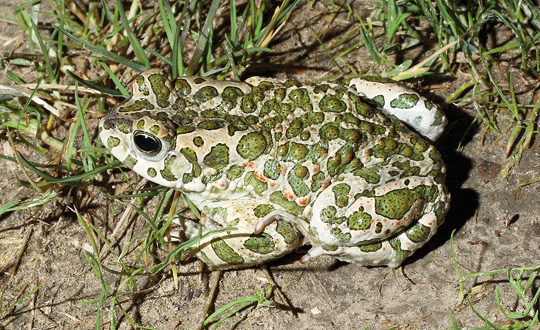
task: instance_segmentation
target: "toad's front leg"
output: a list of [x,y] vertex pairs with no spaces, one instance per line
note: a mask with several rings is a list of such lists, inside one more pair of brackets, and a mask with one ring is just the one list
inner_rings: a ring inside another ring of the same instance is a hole
[[[262,204],[256,199],[246,197],[235,200],[208,202],[200,209],[207,216],[203,224],[196,223],[191,221],[186,222],[185,233],[188,239],[199,235],[199,226],[203,235],[210,231],[227,227],[234,227],[234,229],[208,236],[191,248],[191,252],[213,269],[223,269],[247,267],[277,259],[293,251],[303,244],[303,236],[296,228],[295,224],[283,219],[289,219],[289,214],[283,217],[275,215],[281,213],[269,204]],[[267,218],[273,218],[272,223],[266,226],[262,232],[254,233],[257,224]]]

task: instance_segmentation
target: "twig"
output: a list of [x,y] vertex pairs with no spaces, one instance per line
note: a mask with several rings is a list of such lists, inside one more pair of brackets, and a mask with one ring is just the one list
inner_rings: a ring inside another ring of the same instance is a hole
[[205,305],[204,311],[201,318],[199,325],[195,328],[198,330],[202,330],[204,322],[213,303],[214,302],[215,294],[221,275],[221,270],[218,270],[212,273],[213,277],[211,282],[210,285],[210,291],[207,298]]

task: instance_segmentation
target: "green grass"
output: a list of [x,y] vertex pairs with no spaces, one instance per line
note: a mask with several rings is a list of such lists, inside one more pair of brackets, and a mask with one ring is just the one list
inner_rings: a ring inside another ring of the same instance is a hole
[[[0,65],[17,87],[2,94],[0,100],[0,124],[10,129],[1,139],[11,138],[14,144],[24,146],[42,154],[51,151],[61,154],[64,161],[49,165],[27,161],[20,153],[13,157],[1,156],[20,165],[28,174],[19,179],[20,184],[36,189],[38,196],[30,201],[12,201],[0,208],[0,214],[21,209],[38,207],[55,198],[56,192],[67,187],[83,187],[93,184],[97,175],[111,169],[122,170],[120,163],[114,160],[101,143],[92,140],[87,123],[107,111],[108,103],[106,93],[119,99],[129,96],[123,84],[131,75],[154,66],[168,67],[174,77],[185,75],[217,76],[219,80],[231,76],[239,79],[250,65],[263,56],[272,54],[272,42],[279,34],[298,1],[283,1],[278,9],[268,1],[256,2],[252,0],[241,6],[232,1],[230,10],[221,18],[227,20],[226,31],[216,31],[213,25],[220,1],[191,1],[172,6],[168,1],[158,1],[157,12],[142,11],[134,1],[129,8],[119,1],[111,8],[93,3],[77,19],[61,0],[51,0],[52,11],[44,12],[37,1],[17,7],[15,18],[1,16],[6,20],[12,20],[26,33],[30,52],[24,56],[1,56]],[[533,0],[405,1],[388,0],[378,3],[369,19],[363,18],[351,6],[328,2],[335,11],[346,10],[353,27],[335,45],[352,45],[338,53],[320,40],[321,45],[342,75],[359,73],[354,64],[346,62],[347,55],[359,47],[365,47],[373,58],[370,74],[384,74],[397,80],[418,79],[433,76],[454,79],[461,71],[472,77],[445,100],[447,104],[475,107],[477,114],[471,124],[506,141],[507,163],[501,175],[505,176],[516,166],[538,132],[538,103],[522,104],[513,82],[520,77],[530,82],[538,80],[539,64],[540,15]],[[96,330],[107,320],[111,329],[122,316],[134,328],[139,328],[123,305],[124,298],[139,291],[136,278],[140,276],[152,277],[171,268],[176,277],[175,263],[194,240],[171,249],[166,238],[177,202],[171,190],[150,188],[122,196],[112,196],[111,214],[116,215],[120,205],[134,210],[147,224],[118,253],[109,239],[75,211],[93,249],[84,253],[102,286],[101,296],[81,304],[96,304]],[[525,306],[533,306],[537,300],[526,301],[524,292],[530,291],[538,270],[536,266],[494,272],[505,274]],[[494,27],[506,27],[512,37],[507,43],[489,48],[481,36]],[[393,63],[394,54],[404,54],[420,46],[429,48],[432,56]],[[501,309],[508,319],[517,320],[511,329],[525,329],[538,321],[538,317],[506,312]],[[251,303],[267,304],[260,294],[230,303],[216,312],[225,312],[226,308]],[[93,78],[83,78],[85,69],[72,64],[71,56],[86,57]],[[33,81],[24,81],[13,67],[29,67],[37,73]],[[71,123],[65,136],[55,138],[54,126],[65,123],[67,117]],[[103,273],[108,272],[122,279],[114,288],[104,280]],[[3,309],[3,290],[0,297],[0,317],[23,300],[13,302]],[[461,295],[465,296],[463,284],[466,278],[494,273],[484,272],[460,277]],[[101,247],[114,257],[115,263],[104,264]],[[500,68],[501,58],[516,58],[509,69]],[[147,210],[147,199],[158,198],[156,210]],[[92,88],[95,92],[78,93],[81,88]],[[486,329],[498,328],[486,319]],[[131,182],[130,187],[134,192],[138,182]],[[509,83],[507,87],[501,80],[501,73]],[[529,179],[525,184],[537,182],[540,178]],[[233,308],[222,320],[238,310]],[[210,315],[208,325],[217,316]],[[36,289],[22,296],[28,298]],[[529,276],[522,287],[525,273]],[[164,211],[172,204],[172,211]]]
[[[453,233],[452,234],[451,242],[452,250],[452,254],[458,275],[460,289],[457,303],[462,304],[466,298],[468,305],[471,309],[485,325],[479,328],[463,327],[459,327],[455,318],[454,312],[450,309],[449,311],[453,325],[452,329],[489,330],[496,329],[500,330],[527,329],[536,329],[539,324],[539,318],[537,306],[540,295],[540,289],[534,284],[540,271],[540,264],[530,266],[516,267],[512,267],[504,269],[483,271],[462,275],[460,270],[458,257],[454,254]],[[505,282],[510,283],[516,295],[505,301],[513,301],[515,306],[525,306],[525,311],[521,313],[506,310],[499,294],[499,288],[495,287],[494,296],[500,311],[507,320],[503,326],[497,325],[475,309],[474,305],[471,301],[469,296],[473,296],[476,289],[483,289],[489,282]],[[473,279],[476,281],[479,277],[483,280],[481,283],[468,289],[465,288],[465,283],[467,279]],[[501,274],[506,276],[501,278]]]

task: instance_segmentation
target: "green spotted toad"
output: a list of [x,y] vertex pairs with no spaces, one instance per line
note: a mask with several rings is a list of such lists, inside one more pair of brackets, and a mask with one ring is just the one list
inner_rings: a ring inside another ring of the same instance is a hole
[[[362,265],[384,265],[395,267],[429,240],[443,221],[449,207],[450,196],[445,184],[445,167],[439,152],[427,141],[436,139],[444,128],[447,119],[436,106],[418,94],[396,83],[356,78],[339,83],[302,84],[297,81],[255,77],[243,82],[218,81],[202,77],[182,77],[173,81],[163,70],[153,69],[139,75],[133,82],[133,95],[130,100],[113,108],[100,122],[100,138],[112,154],[135,172],[158,184],[181,190],[206,217],[200,223],[187,220],[182,224],[186,238],[224,227],[236,228],[205,238],[191,251],[214,269],[245,267],[277,259],[303,245],[311,245],[309,252],[302,257],[302,262],[323,254]],[[418,134],[407,128],[401,121],[414,129]]]

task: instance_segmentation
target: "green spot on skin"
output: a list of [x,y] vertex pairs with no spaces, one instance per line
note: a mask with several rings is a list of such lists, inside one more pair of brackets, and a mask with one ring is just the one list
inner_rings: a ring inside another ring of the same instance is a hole
[[184,173],[182,177],[182,181],[185,185],[186,184],[192,181],[194,177],[193,177],[192,173]]
[[346,110],[347,108],[346,104],[339,98],[337,96],[329,95],[325,95],[321,100],[319,103],[319,106],[323,111],[328,112],[342,112]]
[[193,143],[195,146],[200,148],[201,147],[204,145],[204,141],[202,137],[198,136],[197,136],[193,138]]
[[250,93],[252,98],[254,102],[259,103],[264,97],[264,93],[267,88],[268,85],[262,84],[262,85],[253,87],[251,92]]
[[209,130],[214,130],[219,129],[225,126],[225,124],[223,121],[217,120],[205,120],[201,122],[200,122],[197,126],[202,129]]
[[220,112],[215,109],[206,109],[201,112],[201,116],[205,118],[222,118],[224,117],[223,113]]
[[261,194],[268,189],[268,186],[266,182],[260,181],[255,175],[253,171],[246,173],[245,177],[244,178],[244,184],[253,187],[254,192],[259,195],[263,195]]
[[323,94],[327,92],[331,87],[329,85],[322,83],[317,85],[316,85],[313,91],[314,93],[319,94],[323,93]]
[[130,121],[118,120],[115,125],[117,129],[121,132],[125,134],[128,134],[132,132],[132,122]]
[[221,103],[219,104],[217,108],[218,110],[226,113],[227,112],[228,112],[237,106],[238,102],[238,99],[232,98],[228,98],[222,97]]
[[320,130],[320,135],[321,139],[326,140],[332,140],[338,138],[340,135],[340,130],[335,123],[328,123],[324,125],[323,125]]
[[226,114],[225,119],[229,124],[227,128],[229,136],[233,136],[237,131],[244,131],[248,129],[249,125],[244,117],[239,116],[235,115],[227,115]]
[[376,213],[391,219],[400,220],[410,209],[416,200],[417,198],[417,194],[415,194],[413,190],[407,189],[397,189],[389,192],[382,196],[375,196],[376,206]]
[[[433,109],[435,107],[434,103],[428,100],[425,100],[424,103],[425,108],[429,110]],[[439,122],[435,124],[437,126],[442,123],[440,122]],[[440,115],[441,113],[437,111],[437,115]]]
[[146,120],[142,119],[138,121],[136,125],[137,129],[142,130],[144,129],[145,125],[145,121]]
[[312,176],[312,180],[311,191],[314,192],[318,190],[322,187],[321,181],[324,180],[325,176],[323,172],[318,172]]
[[256,253],[261,254],[267,254],[272,252],[275,250],[275,246],[271,236],[265,233],[263,233],[258,235],[254,234],[250,236],[251,237],[244,242],[244,247],[249,250]]
[[432,201],[436,198],[438,191],[436,187],[430,186],[419,186],[413,189],[399,189],[391,191],[382,196],[375,196],[375,208],[377,213],[388,218],[398,220],[402,219],[413,206],[415,206],[414,210],[417,214],[413,218],[417,218],[422,215],[424,202],[428,202]]
[[255,216],[259,218],[262,218],[271,212],[275,209],[271,204],[259,204],[256,208],[255,206],[254,212]]
[[119,106],[118,109],[119,112],[134,112],[146,110],[152,110],[156,107],[146,99],[139,99],[133,100],[133,99],[129,101],[129,102]]
[[298,239],[298,233],[292,224],[286,221],[284,221],[280,220],[276,222],[277,228],[276,226],[276,231],[282,236],[285,242],[286,243],[290,245],[297,241]]
[[378,95],[372,98],[373,103],[374,102],[381,107],[384,107],[385,101],[385,97],[382,95]]
[[379,143],[373,147],[372,152],[373,156],[378,157],[376,158],[386,159],[391,156],[400,153],[401,149],[404,145],[399,143],[395,140],[390,138],[385,138],[380,139]]
[[337,153],[340,157],[340,164],[342,168],[344,165],[348,165],[354,158],[355,154],[351,145],[345,144],[337,151]]
[[123,163],[125,166],[131,169],[137,164],[137,159],[131,155],[129,155],[124,159]]
[[239,155],[244,158],[249,160],[253,160],[260,156],[264,151],[267,146],[266,140],[263,135],[259,132],[252,132],[242,136],[236,148]]
[[280,174],[281,166],[279,161],[275,159],[270,159],[272,160],[268,160],[265,162],[263,174],[268,178],[273,179],[271,180],[276,180],[279,178]]
[[177,180],[177,176],[173,175],[171,170],[175,170],[174,166],[176,162],[176,157],[178,157],[174,155],[170,155],[165,159],[164,164],[164,169],[160,171],[162,177],[166,180],[171,182]]
[[408,230],[406,232],[407,237],[413,242],[416,243],[420,243],[425,241],[429,238],[430,232],[430,228],[420,223],[417,223],[412,227]]
[[348,205],[349,197],[348,195],[351,189],[349,185],[344,183],[341,183],[336,185],[332,188],[332,192],[334,193],[335,202],[338,207],[342,208],[347,206]]
[[280,145],[277,150],[277,155],[278,155],[280,159],[285,159],[287,156],[289,148],[289,144],[282,144],[284,145]]
[[296,202],[292,201],[290,201],[284,197],[280,191],[274,191],[270,196],[270,202],[271,202],[280,206],[290,213],[297,216],[301,214],[303,211],[304,207],[299,206]]
[[148,168],[147,171],[147,175],[152,178],[156,177],[157,173],[155,169],[153,168]]
[[[430,126],[439,126],[440,129],[442,129],[443,125],[446,121],[446,117],[443,112],[438,109],[436,109],[435,116],[435,120],[432,122]],[[427,104],[426,105],[427,107]]]
[[163,74],[153,74],[148,77],[148,79],[151,85],[151,88],[155,95],[157,104],[162,108],[168,107],[169,103],[168,99],[170,94],[170,89],[167,83],[169,78]]
[[328,245],[322,245],[321,247],[326,251],[330,251],[330,252],[338,250],[339,247],[338,246]]
[[237,98],[244,95],[244,93],[240,88],[232,86],[228,86],[223,90],[222,95],[222,97],[225,98]]
[[431,159],[436,163],[440,162],[442,159],[440,153],[434,149],[430,151],[429,155],[430,159]]
[[398,98],[393,99],[390,103],[391,108],[406,109],[410,109],[416,106],[419,100],[419,96],[417,94],[409,93],[403,93],[405,94],[400,94]]
[[136,82],[138,89],[135,93],[135,90],[134,93],[146,96],[150,95],[149,94],[149,90],[148,86],[145,81],[145,77],[143,75],[139,75],[136,79]]
[[309,159],[311,159],[313,163],[315,163],[326,157],[328,154],[328,148],[319,144],[311,145],[309,155],[308,154]]
[[289,140],[297,136],[303,131],[304,127],[304,125],[301,119],[297,118],[296,118],[291,121],[291,122],[286,132],[286,136]]
[[275,128],[278,123],[278,118],[274,117],[269,117],[271,118],[266,118],[262,123],[262,129],[271,131],[271,130],[275,129]]
[[219,238],[212,241],[211,245],[214,251],[218,257],[220,259],[226,263],[232,265],[239,265],[244,263],[244,259],[239,255],[230,247],[226,243],[223,239]]
[[308,173],[308,168],[302,165],[295,165],[295,167],[293,169],[295,176],[297,176],[299,178],[304,179]]
[[[438,226],[439,226],[443,223],[444,219],[449,207],[449,204],[448,204],[441,201],[435,204],[435,212],[437,219]],[[447,193],[449,192],[445,191],[446,194],[449,194]]]
[[152,125],[149,129],[150,133],[154,134],[155,135],[159,135],[160,130],[160,126],[156,125]]
[[258,84],[257,88],[258,86],[262,91],[266,91],[270,90],[274,88],[274,84],[272,82],[266,81],[262,81]]
[[344,173],[348,173],[353,171],[361,167],[362,166],[361,161],[357,158],[352,158],[348,164],[344,167],[343,171]]
[[376,243],[365,245],[359,246],[359,249],[363,252],[369,253],[371,252],[375,252],[382,248],[382,243],[378,242],[380,243]]
[[184,156],[188,162],[193,163],[197,163],[198,159],[196,152],[191,148],[187,147],[185,147],[180,150],[180,151]]
[[221,143],[212,147],[209,153],[204,157],[203,161],[206,165],[219,171],[229,165],[229,147],[225,144]]
[[192,97],[194,102],[198,104],[201,104],[219,95],[219,94],[216,88],[212,86],[205,86],[198,90]]
[[253,98],[251,94],[248,94],[243,97],[242,96],[241,106],[241,110],[245,113],[251,113],[255,111],[257,107],[257,105]]
[[247,124],[252,126],[258,123],[259,121],[259,116],[250,115],[245,118]]
[[362,117],[368,118],[372,118],[373,117],[375,113],[372,107],[362,101],[359,97],[353,96],[353,94],[350,94],[351,98],[353,98],[355,105],[356,112]]
[[304,88],[299,88],[291,91],[288,96],[292,103],[297,107],[303,107],[310,102],[310,97],[309,99],[308,91]]
[[309,151],[306,145],[298,143],[291,143],[291,145],[289,149],[289,158],[296,161],[300,161],[304,160],[307,156]]
[[284,118],[288,117],[290,113],[294,110],[290,103],[282,103],[281,106],[276,109],[276,110],[281,117]]
[[354,124],[352,125],[357,126],[360,124],[361,120],[356,116],[351,113],[344,113],[341,117],[342,120],[347,123]]
[[340,137],[344,140],[350,143],[354,144],[360,142],[362,138],[362,135],[359,129],[342,129],[340,133]]
[[288,181],[295,194],[300,197],[306,196],[310,191],[309,187],[307,185],[302,178],[300,178],[296,175],[294,170],[288,172]]
[[192,172],[191,172],[194,177],[199,177],[201,175],[202,171],[202,170],[199,164],[198,163],[194,163],[193,165],[192,163]]
[[338,154],[337,154],[332,157],[329,157],[327,162],[327,166],[328,172],[331,176],[336,176],[338,173],[338,166],[340,165],[341,161],[341,156]]
[[370,228],[372,219],[371,215],[362,211],[357,211],[348,217],[348,228],[352,230],[367,230]]
[[351,238],[351,234],[349,233],[343,233],[341,229],[337,227],[333,227],[330,231],[331,234],[336,238],[339,243],[341,243],[345,244],[350,242]]
[[380,234],[381,233],[383,228],[383,224],[379,222],[377,222],[375,226],[375,230],[373,231],[377,234]]
[[176,133],[180,135],[181,134],[187,134],[192,132],[195,131],[195,128],[190,126],[180,126],[179,128],[178,126]]
[[191,94],[191,85],[184,79],[180,78],[175,80],[174,84],[174,88],[177,93],[180,97],[185,97]]
[[261,132],[265,140],[266,141],[270,141],[270,143],[268,143],[267,142],[265,151],[262,153],[267,154],[273,149],[274,145],[275,144],[271,143],[273,141],[273,137],[271,132],[266,130],[261,131]]
[[310,116],[310,121],[314,124],[320,124],[324,122],[325,114],[322,112],[317,112],[315,113],[309,114]]
[[274,96],[277,102],[282,102],[286,95],[286,89],[284,88],[278,88],[274,90]]
[[374,134],[374,128],[372,124],[366,121],[361,121],[358,126],[359,131],[361,132],[362,136],[373,136]]
[[227,176],[228,179],[232,181],[238,178],[243,174],[245,170],[244,167],[237,165],[232,165],[229,169],[226,176]]
[[335,216],[337,212],[337,209],[333,206],[327,206],[321,211],[320,218],[324,223],[331,224],[339,224],[344,223],[345,219],[344,217],[340,217],[336,218]]
[[[208,184],[216,181],[220,179],[223,175],[221,172],[214,175],[203,175],[201,180],[204,184]],[[222,190],[219,189],[215,186],[213,186],[209,189],[211,189],[211,194],[222,194]]]
[[412,147],[408,145],[404,145],[402,149],[401,147],[400,154],[408,158],[411,158],[412,154],[413,156],[413,151]]
[[107,140],[107,147],[109,150],[119,145],[120,143],[120,139],[116,137],[112,136],[109,136]]
[[292,79],[288,79],[290,80],[286,80],[283,84],[287,87],[298,87],[302,86],[300,82],[298,80]]

